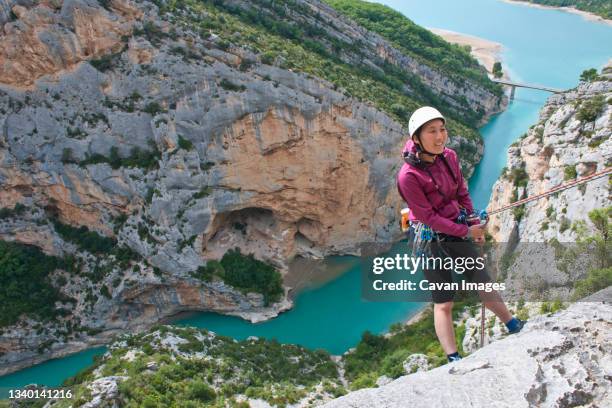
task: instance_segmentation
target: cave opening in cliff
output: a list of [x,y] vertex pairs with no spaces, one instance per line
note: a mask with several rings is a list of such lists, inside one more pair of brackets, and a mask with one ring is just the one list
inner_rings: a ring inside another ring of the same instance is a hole
[[279,223],[273,211],[269,209],[257,207],[248,207],[241,209],[219,214],[215,217],[214,226],[205,242],[203,250],[206,258],[220,258],[228,250],[239,246],[246,254],[251,252],[265,256],[272,251],[273,243],[280,234]]

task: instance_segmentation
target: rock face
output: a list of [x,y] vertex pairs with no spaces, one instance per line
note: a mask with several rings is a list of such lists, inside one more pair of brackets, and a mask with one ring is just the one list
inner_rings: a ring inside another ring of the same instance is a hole
[[[141,12],[125,0],[113,0],[110,4],[114,13],[99,7],[98,1],[67,1],[17,2],[11,7],[11,1],[5,0],[2,8],[3,12],[0,16],[0,22],[11,20],[11,13],[18,19],[4,25],[3,41],[0,45],[0,75],[2,82],[20,88],[29,87],[41,76],[71,69],[82,60],[101,56],[110,52],[116,52],[122,48],[121,37],[130,33],[133,19],[140,16]],[[30,8],[27,7],[28,3],[40,3]],[[11,12],[6,12],[10,7]]]
[[[77,301],[61,324],[80,328],[73,337],[52,326],[40,332],[36,322],[24,320],[19,326],[6,329],[0,337],[0,374],[102,341],[118,331],[141,328],[184,310],[209,310],[241,316],[256,321],[269,318],[292,306],[286,296],[276,304],[265,306],[261,294],[244,294],[220,281],[202,282],[189,274],[235,246],[286,273],[289,260],[296,257],[321,257],[333,254],[359,254],[362,243],[374,241],[391,242],[399,237],[396,222],[400,201],[394,181],[406,135],[400,124],[370,103],[353,98],[328,81],[281,67],[282,58],[264,63],[251,47],[240,47],[240,32],[228,41],[213,32],[171,22],[152,2],[76,0],[55,1],[0,0],[0,207],[9,208],[24,204],[28,210],[18,216],[0,220],[0,239],[33,245],[56,257],[75,256],[84,273],[76,277],[58,269],[51,277],[67,279],[60,291]],[[374,68],[389,62],[409,70],[459,111],[464,108],[491,114],[502,107],[502,98],[466,80],[460,83],[396,50],[389,42],[339,15],[327,5],[312,0],[298,3],[314,8],[334,22],[324,29],[334,37],[364,42],[364,50]],[[99,257],[62,238],[49,218],[76,227],[85,226],[136,253],[142,260],[132,261],[127,269],[105,264],[104,275],[95,281],[86,277],[97,273]],[[475,164],[483,146],[456,135],[454,144],[471,145]],[[213,18],[209,14],[195,15],[202,22]],[[291,15],[299,23],[305,17],[297,11]],[[232,2],[239,7],[250,7],[250,3]],[[349,63],[356,55],[342,54]],[[193,14],[193,10],[184,9],[176,13]]]
[[[586,177],[611,165],[612,147],[612,106],[608,101],[612,95],[612,65],[607,65],[598,81],[581,83],[577,88],[564,93],[551,96],[541,110],[539,122],[530,129],[508,152],[507,171],[494,185],[489,210],[511,203],[515,199],[538,194],[568,181],[575,177]],[[524,214],[517,223],[511,210],[491,217],[489,230],[497,242],[508,242],[513,239],[522,242],[541,242],[555,238],[562,242],[574,242],[578,234],[574,229],[562,227],[570,221],[588,220],[587,214],[591,210],[609,205],[611,196],[608,179],[604,177],[586,184],[584,188],[573,188],[552,196],[526,204]],[[581,112],[598,97],[604,101],[593,117],[581,120]],[[513,171],[519,171],[522,167],[526,187],[520,186],[520,180],[511,176]]]
[[612,328],[610,324],[612,317],[612,305],[604,303],[582,302],[573,304],[566,310],[550,316],[539,316],[530,320],[521,333],[513,335],[486,346],[460,361],[431,370],[401,377],[378,388],[355,391],[323,405],[328,408],[353,407],[368,407],[385,408],[410,406],[415,407],[483,407],[487,406],[510,407],[542,407],[609,406],[612,401],[610,394],[609,374],[612,369],[612,358],[608,352],[612,346]]
[[[503,212],[492,216],[489,229],[496,242],[501,243],[500,254],[505,254],[500,259],[507,264],[498,275],[508,288],[507,294],[537,301],[568,300],[573,296],[576,281],[585,278],[591,268],[607,268],[610,260],[597,261],[594,256],[599,253],[594,246],[580,247],[590,237],[600,234],[589,217],[589,211],[609,207],[611,202],[611,185],[609,176],[592,180],[587,183],[526,204],[513,210]],[[612,65],[608,64],[597,80],[582,83],[575,89],[550,97],[540,113],[540,120],[517,142],[508,150],[508,168],[494,186],[489,210],[496,209],[522,198],[534,196],[573,180],[600,172],[612,165],[612,108],[610,102],[612,95]]]
[[92,382],[89,387],[91,390],[92,400],[83,405],[84,408],[94,408],[102,406],[120,406],[120,401],[116,401],[118,394],[118,383],[127,378],[124,376],[110,376],[106,377],[100,378]]

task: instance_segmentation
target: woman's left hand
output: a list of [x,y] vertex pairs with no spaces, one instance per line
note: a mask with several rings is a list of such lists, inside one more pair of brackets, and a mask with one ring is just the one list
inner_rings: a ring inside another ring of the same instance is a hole
[[485,231],[486,227],[482,225],[474,225],[469,227],[469,230],[468,235],[475,243],[482,244],[485,242]]
[[474,242],[481,245],[485,243],[485,238],[484,236],[474,237]]

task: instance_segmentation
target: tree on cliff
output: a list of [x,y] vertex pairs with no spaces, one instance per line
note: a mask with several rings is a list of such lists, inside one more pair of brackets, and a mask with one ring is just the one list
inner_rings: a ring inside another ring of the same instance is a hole
[[498,61],[494,63],[492,70],[492,72],[495,78],[501,78],[503,75],[502,67],[501,62]]
[[580,80],[586,82],[592,82],[596,80],[597,80],[598,76],[597,70],[595,68],[591,68],[583,71],[580,76]]

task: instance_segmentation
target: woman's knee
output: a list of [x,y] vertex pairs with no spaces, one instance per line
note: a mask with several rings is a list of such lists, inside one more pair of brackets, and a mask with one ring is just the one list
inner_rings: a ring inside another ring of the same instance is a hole
[[447,302],[439,303],[435,303],[434,306],[434,311],[442,313],[449,314],[452,312],[453,304],[454,304],[451,300]]

